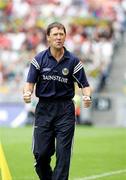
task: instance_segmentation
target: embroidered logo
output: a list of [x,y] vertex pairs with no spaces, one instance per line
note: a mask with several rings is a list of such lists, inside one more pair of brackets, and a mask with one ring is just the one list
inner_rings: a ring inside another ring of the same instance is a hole
[[66,76],[67,75],[69,74],[69,70],[67,68],[63,68],[65,69],[62,69],[62,74]]
[[43,72],[50,71],[52,69],[50,68],[43,68]]

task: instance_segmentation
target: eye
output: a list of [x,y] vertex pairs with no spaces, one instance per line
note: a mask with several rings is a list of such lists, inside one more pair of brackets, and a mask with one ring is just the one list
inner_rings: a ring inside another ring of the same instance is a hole
[[63,33],[59,33],[60,36],[64,36],[64,34]]
[[64,35],[63,33],[54,33],[53,36],[59,36],[57,35],[61,36],[65,36]]

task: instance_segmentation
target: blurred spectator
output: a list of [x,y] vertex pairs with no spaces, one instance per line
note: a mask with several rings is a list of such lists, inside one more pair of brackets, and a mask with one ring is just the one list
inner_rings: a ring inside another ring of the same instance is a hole
[[[24,70],[27,69],[27,66],[34,55],[37,52],[44,50],[47,46],[45,35],[45,29],[48,23],[55,21],[62,21],[66,25],[68,33],[66,40],[66,46],[75,53],[77,53],[81,59],[85,64],[85,69],[88,73],[91,86],[92,86],[94,91],[101,88],[103,83],[105,85],[105,80],[109,74],[110,66],[112,62],[112,58],[114,51],[115,46],[119,45],[121,39],[125,30],[126,26],[126,0],[100,0],[96,1],[92,0],[66,0],[68,1],[60,0],[16,0],[10,0],[6,1],[2,0],[0,2],[0,89],[3,84],[9,89],[9,93],[15,89],[16,93],[22,92],[22,86],[24,74]],[[20,99],[14,99],[17,101]]]
[[0,32],[0,48],[2,49],[11,47],[12,43],[11,45],[11,40],[7,37],[6,32]]
[[75,107],[75,111],[76,123],[79,124],[80,124],[80,113],[81,99],[80,97],[77,93],[74,97]]
[[2,62],[0,62],[0,85],[2,85],[4,80],[4,68]]

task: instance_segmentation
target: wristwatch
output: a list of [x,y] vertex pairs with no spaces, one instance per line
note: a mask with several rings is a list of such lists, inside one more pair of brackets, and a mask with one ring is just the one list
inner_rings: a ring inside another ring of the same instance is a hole
[[82,98],[84,100],[91,100],[91,96],[85,95],[83,95]]

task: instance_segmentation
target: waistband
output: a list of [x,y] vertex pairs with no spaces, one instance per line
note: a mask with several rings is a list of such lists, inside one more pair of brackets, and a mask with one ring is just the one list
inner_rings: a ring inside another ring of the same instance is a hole
[[55,98],[45,97],[40,97],[39,100],[41,102],[51,102],[49,103],[54,102],[61,102],[68,101],[72,101],[72,98],[68,97],[59,97]]

